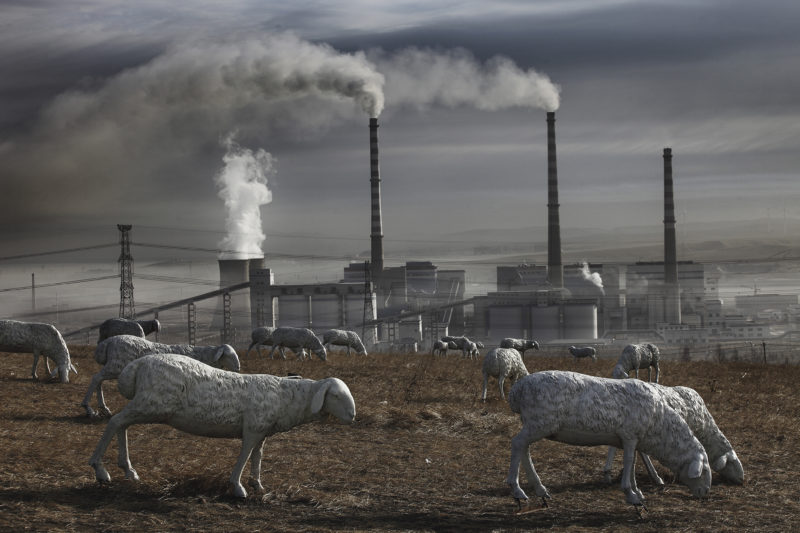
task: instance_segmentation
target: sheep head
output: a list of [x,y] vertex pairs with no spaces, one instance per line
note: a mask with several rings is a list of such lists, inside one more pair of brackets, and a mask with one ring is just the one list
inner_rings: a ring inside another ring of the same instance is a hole
[[704,453],[698,453],[691,461],[682,467],[678,473],[678,479],[687,486],[694,497],[701,498],[707,497],[710,491],[712,478],[710,468],[707,457]]
[[612,372],[612,377],[616,379],[621,379],[630,377],[628,375],[628,374],[621,365],[617,364],[614,368]]
[[214,356],[214,362],[217,363],[222,359],[221,365],[224,369],[235,372],[240,372],[240,362],[234,348],[228,344],[224,344],[219,347]]
[[742,464],[733,450],[730,451],[718,458],[713,465],[713,469],[721,475],[726,480],[739,485],[743,484],[744,480],[744,473]]
[[318,387],[312,399],[311,406],[311,412],[315,415],[323,412],[331,414],[343,421],[349,423],[353,421],[356,413],[354,400],[350,391],[346,384],[337,378],[327,378],[316,383]]
[[314,350],[314,352],[321,360],[326,361],[327,359],[327,352],[323,345],[319,347],[320,348]]

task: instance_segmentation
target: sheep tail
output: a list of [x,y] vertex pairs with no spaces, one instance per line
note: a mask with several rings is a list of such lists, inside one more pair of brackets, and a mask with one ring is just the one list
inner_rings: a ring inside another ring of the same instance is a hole
[[118,378],[118,390],[126,399],[131,400],[134,398],[136,390],[136,383],[137,371],[138,365],[136,360],[126,366],[120,374]]
[[105,365],[107,361],[107,350],[110,343],[102,342],[97,345],[95,352],[95,361],[101,365]]

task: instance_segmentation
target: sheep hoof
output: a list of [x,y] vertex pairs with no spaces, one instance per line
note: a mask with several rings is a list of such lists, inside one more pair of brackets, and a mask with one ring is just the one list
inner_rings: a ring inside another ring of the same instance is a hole
[[235,497],[245,499],[247,496],[247,492],[241,484],[237,484],[232,484],[233,493]]
[[137,481],[137,483],[140,479],[137,472],[132,468],[130,468],[130,469],[126,471],[125,478],[132,481]]
[[517,515],[523,515],[535,512],[541,511],[547,508],[546,502],[543,506],[537,506],[533,504],[530,500],[525,500],[525,505],[523,506],[519,498],[515,498],[518,508],[514,514]]
[[261,480],[251,479],[248,483],[252,489],[256,492],[262,493],[265,492],[265,489],[260,481]]
[[90,464],[95,470],[96,481],[102,484],[105,483],[110,483],[111,478],[108,472],[102,465],[98,464]]

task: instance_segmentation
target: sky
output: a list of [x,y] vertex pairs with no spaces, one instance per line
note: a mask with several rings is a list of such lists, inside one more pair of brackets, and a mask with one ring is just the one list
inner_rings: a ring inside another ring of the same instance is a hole
[[663,217],[663,147],[672,147],[678,228],[737,220],[800,218],[800,4],[795,1],[502,0],[498,1],[332,0],[287,2],[244,0],[226,1],[0,0],[0,245],[5,255],[117,241],[116,223],[132,224],[148,241],[240,252],[259,248],[266,253],[369,248],[370,215],[368,119],[378,115],[384,237],[386,250],[413,244],[452,241],[472,244],[484,230],[531,231],[531,241],[542,241],[547,220],[546,110],[556,110],[561,227],[601,229],[660,227]]

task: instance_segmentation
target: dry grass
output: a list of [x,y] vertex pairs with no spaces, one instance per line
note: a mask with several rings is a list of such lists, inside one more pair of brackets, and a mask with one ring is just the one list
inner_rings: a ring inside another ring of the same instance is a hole
[[[80,373],[68,384],[34,382],[28,377],[32,356],[0,353],[0,530],[139,531],[143,530],[296,531],[490,531],[542,529],[629,531],[787,531],[800,529],[800,492],[795,477],[800,465],[798,385],[800,370],[797,366],[667,362],[662,366],[663,383],[697,388],[744,463],[747,478],[745,486],[726,485],[715,478],[710,501],[696,501],[679,485],[670,485],[664,494],[655,490],[640,467],[638,480],[647,497],[649,511],[642,520],[625,501],[618,485],[606,486],[600,478],[606,449],[540,442],[531,447],[538,471],[553,495],[549,509],[521,517],[513,516],[514,504],[505,482],[512,438],[520,422],[499,398],[493,382],[488,403],[480,402],[480,363],[457,358],[435,359],[428,355],[349,357],[334,353],[327,362],[272,361],[255,355],[243,360],[243,371],[283,375],[293,371],[313,379],[337,375],[351,387],[359,411],[354,425],[347,426],[331,421],[306,425],[266,440],[262,479],[268,492],[238,502],[227,493],[227,479],[239,449],[239,440],[197,438],[163,426],[135,426],[129,430],[131,458],[142,479],[140,483],[125,482],[115,465],[116,441],[105,457],[113,479],[110,485],[98,485],[87,462],[106,423],[89,421],[79,404],[96,369],[90,346],[71,348]],[[615,361],[607,359],[594,363],[540,352],[525,359],[531,371],[557,368],[607,376]],[[105,386],[108,405],[117,412],[125,403],[112,381]],[[658,468],[666,480],[673,479],[668,470]]]

